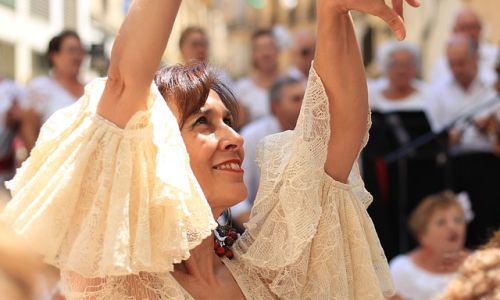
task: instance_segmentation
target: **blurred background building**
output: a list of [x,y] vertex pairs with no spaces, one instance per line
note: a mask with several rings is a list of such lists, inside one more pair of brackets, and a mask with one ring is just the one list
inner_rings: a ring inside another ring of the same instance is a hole
[[[92,58],[88,63],[91,68],[85,68],[89,74],[83,74],[87,77],[104,74],[107,65],[106,54],[132,0],[0,0],[0,75],[24,83],[38,74],[46,72],[47,68],[44,57],[48,40],[64,28],[76,29],[87,46]],[[168,63],[180,61],[177,41],[182,29],[189,25],[200,25],[207,29],[211,42],[211,57],[213,62],[238,77],[247,72],[249,55],[248,42],[252,31],[257,28],[276,26],[285,46],[287,41],[286,33],[315,26],[315,0],[184,0],[165,58]],[[495,43],[500,43],[500,20],[494,13],[500,11],[500,1],[493,0],[423,0],[421,10],[407,10],[408,40],[422,47],[424,56],[424,73],[442,53],[444,43],[450,31],[451,22],[457,10],[468,5],[478,11],[485,21],[486,40]],[[359,38],[362,42],[365,60],[370,74],[377,74],[377,69],[370,64],[374,61],[376,48],[384,41],[391,38],[391,33],[383,23],[378,19],[354,13]]]

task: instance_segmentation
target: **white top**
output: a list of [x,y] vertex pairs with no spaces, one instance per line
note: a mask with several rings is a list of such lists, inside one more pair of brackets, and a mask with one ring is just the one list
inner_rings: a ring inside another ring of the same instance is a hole
[[76,102],[78,100],[54,79],[46,76],[42,76],[34,79],[27,88],[27,93],[26,98],[28,106],[40,114],[42,119],[42,123],[45,123],[51,115],[60,109],[68,106]]
[[291,66],[288,70],[286,74],[287,76],[296,80],[306,80],[307,78],[307,76],[303,73],[295,66]]
[[237,98],[239,102],[245,106],[249,110],[250,120],[251,122],[259,118],[270,115],[269,91],[255,84],[251,77],[245,77],[237,82],[235,88],[235,93]]
[[[443,128],[447,125],[472,109],[493,99],[496,94],[492,85],[488,84],[486,80],[478,77],[472,84],[468,91],[464,91],[462,87],[454,80],[449,80],[433,90],[432,99],[428,102],[429,106],[428,110],[433,130],[439,130]],[[452,150],[455,154],[469,152],[492,152],[492,143],[486,135],[477,130],[475,126],[467,125],[464,119],[456,123],[456,127],[462,130],[462,137],[460,143]],[[474,119],[482,118],[494,112],[495,106],[491,105],[473,115]]]
[[[11,128],[7,127],[7,115],[13,104],[16,102],[23,106],[24,90],[18,85],[14,82],[9,80],[0,81],[0,160],[7,158],[8,156],[12,154],[12,143],[15,133]],[[0,183],[10,178],[13,174],[9,171],[4,171],[0,170]]]
[[260,181],[260,170],[257,165],[256,160],[257,146],[260,141],[265,137],[282,131],[281,127],[278,121],[274,116],[270,115],[262,118],[251,123],[244,127],[241,131],[241,135],[244,140],[244,144],[245,158],[242,166],[245,172],[244,175],[244,181],[248,190],[248,194],[246,199],[232,208],[232,215],[237,216],[242,213],[250,210],[254,202]]
[[426,110],[427,105],[426,104],[428,97],[426,92],[424,88],[419,87],[415,92],[408,96],[402,99],[396,100],[392,100],[385,97],[383,93],[383,89],[379,88],[371,89],[369,93],[369,101],[371,109],[379,112],[386,113],[396,111],[419,111]]
[[[479,53],[479,72],[482,78],[484,78],[488,84],[493,84],[497,79],[496,73],[494,69],[499,55],[499,49],[497,46],[484,42],[480,44]],[[453,77],[446,57],[440,57],[436,62],[430,74],[430,80],[433,85],[439,85],[449,80]]]
[[433,299],[446,289],[448,284],[454,277],[455,273],[438,274],[429,272],[421,268],[414,263],[408,255],[399,255],[390,262],[390,269],[393,279],[396,292],[403,300],[429,300]]

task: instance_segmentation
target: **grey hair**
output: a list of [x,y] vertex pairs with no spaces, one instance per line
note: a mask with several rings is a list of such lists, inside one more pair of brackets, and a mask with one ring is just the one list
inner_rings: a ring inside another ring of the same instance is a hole
[[284,76],[277,80],[272,86],[269,93],[269,98],[271,103],[275,103],[280,101],[282,96],[282,91],[285,86],[288,86],[296,84],[303,82],[303,80],[298,79],[288,76]]
[[417,71],[417,75],[421,73],[421,69],[422,61],[421,53],[418,47],[413,44],[405,42],[396,42],[392,41],[386,43],[381,46],[378,52],[378,59],[381,70],[384,75],[387,75],[390,66],[392,62],[392,55],[397,52],[401,51],[405,51],[411,54],[414,60]]

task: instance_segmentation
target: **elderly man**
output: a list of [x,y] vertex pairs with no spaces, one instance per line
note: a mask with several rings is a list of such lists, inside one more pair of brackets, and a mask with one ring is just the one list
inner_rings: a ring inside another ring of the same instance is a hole
[[248,220],[249,214],[255,198],[259,183],[260,176],[260,172],[256,163],[256,152],[258,142],[267,136],[280,132],[294,129],[299,115],[306,87],[306,81],[289,77],[280,78],[271,88],[270,93],[270,108],[272,115],[261,118],[249,124],[242,129],[241,134],[245,141],[244,147],[245,153],[245,159],[243,163],[243,169],[245,170],[244,179],[248,189],[248,194],[247,199],[234,207],[232,213],[238,223],[242,224]]
[[498,180],[500,173],[500,158],[494,154],[494,140],[488,130],[488,125],[500,101],[492,102],[496,94],[493,85],[484,80],[479,73],[479,55],[476,43],[463,35],[452,37],[447,46],[447,57],[453,77],[442,84],[440,88],[434,93],[434,97],[430,102],[430,116],[435,130],[448,129],[452,168],[453,188],[457,191],[468,191],[476,217],[469,227],[468,243],[473,246],[480,244],[486,240],[489,232],[500,225],[498,214],[500,210],[500,192],[498,188]]
[[[456,16],[452,30],[454,35],[463,35],[471,39],[471,41],[477,45],[478,49],[478,62],[479,74],[486,82],[491,83],[496,82],[496,75],[494,69],[497,58],[499,54],[499,48],[483,40],[482,35],[483,24],[480,18],[475,12],[470,9],[466,9],[459,12]],[[453,76],[447,62],[446,58],[439,58],[430,74],[430,78],[433,84],[439,85]]]
[[306,79],[308,75],[315,52],[315,48],[316,40],[314,33],[307,31],[298,31],[294,37],[294,41],[290,50],[292,65],[289,69],[287,75],[292,78],[299,79]]

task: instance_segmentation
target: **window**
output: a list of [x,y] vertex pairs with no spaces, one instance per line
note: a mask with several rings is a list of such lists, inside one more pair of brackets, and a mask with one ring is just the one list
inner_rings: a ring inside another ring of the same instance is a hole
[[76,0],[64,0],[64,24],[65,28],[73,29],[77,30],[77,5]]
[[49,71],[49,66],[46,55],[45,53],[41,53],[34,51],[32,51],[32,77],[36,77],[42,75],[46,75]]
[[46,20],[50,20],[50,1],[48,0],[31,0],[30,3],[30,12],[33,16],[37,16],[42,18]]
[[0,0],[0,5],[3,5],[13,8],[15,7],[15,0]]
[[9,78],[13,79],[15,76],[15,49],[14,45],[0,40],[0,55],[2,63],[0,63],[0,75]]

